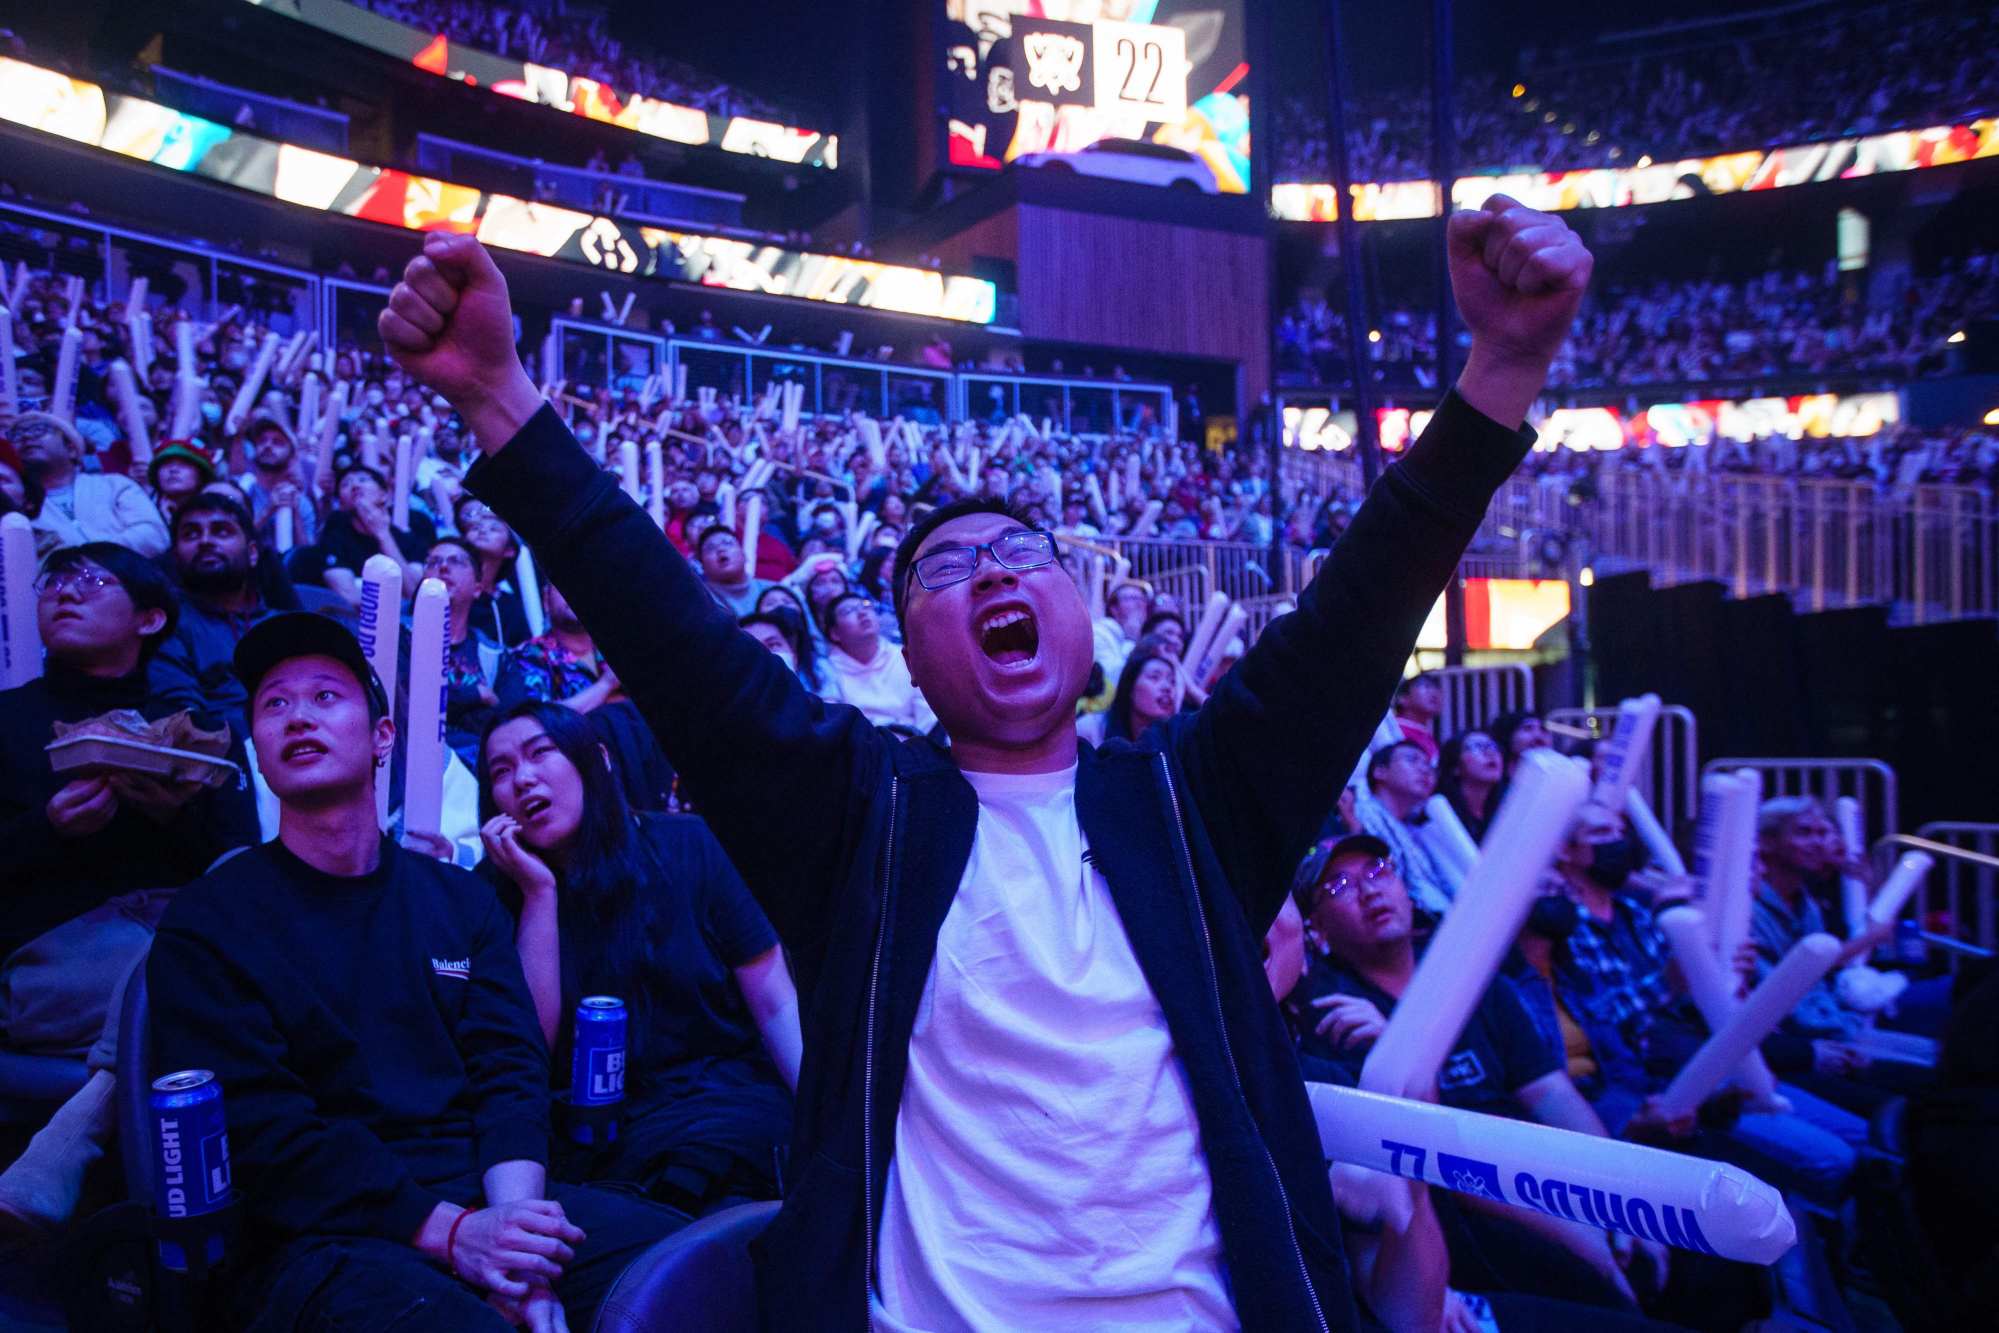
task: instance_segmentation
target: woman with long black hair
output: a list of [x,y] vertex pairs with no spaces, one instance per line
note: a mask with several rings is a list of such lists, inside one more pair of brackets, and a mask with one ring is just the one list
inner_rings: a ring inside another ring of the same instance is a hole
[[1150,726],[1179,712],[1185,699],[1184,683],[1177,665],[1177,654],[1170,650],[1170,645],[1157,636],[1147,636],[1136,644],[1120,676],[1112,704],[1105,718],[1103,740],[1119,739],[1136,742]]
[[581,996],[604,994],[623,999],[629,1015],[626,1092],[617,1138],[587,1164],[591,1178],[635,1182],[654,1198],[698,1215],[739,1200],[778,1196],[778,1156],[790,1136],[791,1102],[801,1051],[795,990],[770,925],[704,823],[693,817],[631,813],[606,752],[586,718],[562,706],[529,700],[503,712],[486,732],[479,756],[482,828],[490,870],[515,917],[522,967],[557,1071],[568,1070],[571,1017]]

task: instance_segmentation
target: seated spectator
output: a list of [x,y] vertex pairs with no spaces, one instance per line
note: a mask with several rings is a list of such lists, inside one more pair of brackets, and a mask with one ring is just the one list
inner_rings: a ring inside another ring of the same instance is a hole
[[[39,484],[26,472],[10,439],[0,429],[0,496],[8,507],[6,512],[19,512],[32,521],[39,512],[42,496]],[[53,549],[54,534],[37,529],[37,553],[44,554]],[[0,426],[11,427],[11,422],[0,421]]]
[[504,907],[472,874],[390,844],[377,830],[374,782],[395,741],[386,695],[350,633],[325,617],[296,613],[265,620],[245,636],[236,660],[249,696],[260,771],[280,804],[278,838],[229,860],[180,895],[166,915],[147,966],[159,1069],[211,1069],[227,1092],[232,1176],[242,1211],[241,1241],[223,1297],[238,1319],[265,1327],[384,1327],[405,1317],[427,1328],[504,1330],[510,1322],[557,1328],[549,1305],[559,1300],[571,1326],[588,1328],[608,1288],[636,1254],[682,1224],[681,1216],[630,1196],[548,1182],[548,1059]]
[[825,663],[842,701],[857,708],[875,725],[901,725],[927,734],[937,719],[910,677],[901,649],[882,638],[872,601],[863,594],[849,591],[834,597],[822,613],[822,626],[831,647]]
[[1173,662],[1179,663],[1185,653],[1189,636],[1186,622],[1177,610],[1161,608],[1155,599],[1154,608],[1143,621],[1140,639],[1156,639]]
[[147,466],[148,490],[154,504],[169,526],[180,505],[216,479],[215,464],[200,449],[186,441],[164,441]]
[[[1823,874],[1832,863],[1829,852],[1836,836],[1818,803],[1807,796],[1766,800],[1758,817],[1758,859],[1762,874],[1752,893],[1750,935],[1755,954],[1754,975],[1759,979],[1808,934],[1827,933],[1820,907],[1807,890],[1808,878]],[[1785,1022],[1782,1031],[1811,1043],[1811,1068],[1794,1073],[1797,1082],[1834,1103],[1869,1116],[1893,1092],[1908,1092],[1929,1082],[1929,1069],[1925,1065],[1876,1057],[1855,1043],[1871,1025],[1840,1002],[1832,975],[1824,976],[1807,991]]]
[[1106,603],[1106,615],[1094,623],[1094,658],[1108,680],[1119,680],[1126,662],[1142,635],[1148,607],[1148,593],[1142,584],[1126,581],[1113,588]]
[[718,523],[700,534],[694,545],[694,554],[709,592],[738,618],[753,611],[762,593],[773,584],[751,576],[740,540],[735,533]]
[[525,701],[556,702],[582,713],[590,713],[622,695],[616,675],[604,664],[591,636],[556,585],[543,580],[541,590],[546,630],[504,653],[496,675],[494,688],[499,708],[508,710]]
[[299,482],[296,442],[289,428],[281,421],[267,416],[253,420],[243,434],[252,469],[236,478],[248,498],[258,537],[266,543],[274,542],[274,516],[276,509],[289,508],[293,514],[293,546],[308,546],[317,542],[320,529],[318,510]]
[[462,494],[454,508],[454,524],[459,535],[480,554],[480,592],[472,607],[472,621],[483,635],[509,648],[525,642],[531,633],[521,592],[514,584],[519,547],[512,530],[478,499]]
[[849,579],[839,558],[830,554],[801,559],[798,569],[789,581],[792,586],[802,587],[808,626],[821,643],[825,645],[824,614],[833,599],[850,591]]
[[1439,757],[1439,749],[1434,727],[1443,706],[1443,691],[1440,679],[1434,672],[1422,672],[1399,683],[1391,708],[1404,738],[1419,747],[1434,767]]
[[86,1172],[112,1134],[117,1001],[129,972],[142,960],[174,889],[201,874],[222,853],[255,840],[257,827],[248,792],[171,782],[123,770],[74,778],[55,771],[46,750],[57,723],[75,723],[126,708],[155,719],[177,711],[147,689],[147,662],[173,631],[176,609],[171,587],[155,566],[123,546],[102,542],[61,549],[49,558],[37,583],[37,623],[46,653],[42,677],[0,695],[0,883],[7,885],[7,908],[0,927],[0,1027],[10,1050],[87,1058],[90,1078],[0,1179],[0,1216],[20,1228],[40,1230],[67,1222],[78,1206]]
[[798,613],[783,604],[742,618],[739,622],[742,628],[787,664],[809,691],[834,702],[838,701],[837,687],[819,657],[818,650]]
[[[1635,900],[1649,882],[1632,878],[1630,845],[1614,812],[1587,804],[1555,861],[1548,893],[1536,901],[1517,944],[1520,964],[1510,970],[1529,1006],[1555,1027],[1572,1077],[1613,1132],[1735,1163],[1831,1208],[1844,1199],[1867,1127],[1861,1119],[1788,1082],[1778,1086],[1787,1106],[1740,1105],[1740,1094],[1725,1090],[1709,1101],[1698,1126],[1663,1119],[1652,1101],[1707,1034],[1677,986],[1649,910]],[[1621,967],[1638,979],[1627,987]],[[1652,880],[1663,894],[1674,887]]]
[[569,1069],[570,1016],[582,996],[603,994],[624,998],[628,1011],[626,1093],[615,1142],[587,1162],[595,1178],[638,1183],[652,1197],[696,1216],[739,1201],[778,1197],[777,1162],[791,1131],[791,1098],[802,1050],[795,991],[772,929],[706,825],[691,816],[631,814],[591,727],[571,711],[528,702],[504,713],[486,735],[479,760],[487,869],[515,920],[522,967],[556,1071]]
[[1136,742],[1152,725],[1180,712],[1184,693],[1181,673],[1160,640],[1145,638],[1132,648],[1118,681],[1116,692],[1108,713],[1103,715],[1102,734],[1097,743],[1113,738]]
[[1498,796],[1504,780],[1504,762],[1497,742],[1484,730],[1472,729],[1452,738],[1441,747],[1437,766],[1438,788],[1474,840],[1482,843],[1485,832],[1497,810]]
[[[1412,977],[1418,960],[1413,902],[1385,841],[1363,834],[1322,843],[1302,866],[1293,892],[1306,922],[1307,973],[1283,1004],[1304,1055],[1342,1065],[1355,1078]],[[1545,1043],[1512,986],[1500,978],[1489,986],[1438,1075],[1438,1099],[1447,1105],[1489,1114],[1513,1116],[1601,1137],[1604,1127],[1565,1073],[1560,1053]],[[1474,1270],[1474,1256],[1483,1256],[1490,1267],[1480,1284],[1529,1291],[1625,1310],[1638,1304],[1624,1269],[1631,1257],[1614,1252],[1604,1233],[1463,1195],[1456,1201],[1466,1232],[1453,1247],[1453,1269]],[[1642,1241],[1639,1246],[1660,1285],[1667,1269],[1664,1246]]]
[[249,627],[274,611],[304,609],[331,611],[345,606],[323,590],[309,589],[304,597],[292,588],[275,559],[268,559],[251,535],[250,515],[240,504],[224,496],[200,494],[175,511],[171,560],[182,593],[177,627],[152,660],[150,674],[152,690],[179,706],[199,711],[218,724],[230,724],[239,738],[248,736],[247,701],[232,666],[235,644]]
[[287,560],[288,571],[298,583],[326,586],[358,610],[361,600],[360,578],[367,559],[379,553],[397,561],[403,568],[406,595],[422,580],[422,562],[435,539],[435,527],[428,517],[412,509],[407,530],[393,528],[388,480],[372,469],[358,464],[341,473],[337,481],[338,509],[326,518],[316,543],[295,548]]
[[445,714],[445,743],[469,766],[476,762],[479,741],[499,702],[493,686],[500,666],[502,647],[473,628],[471,608],[480,593],[478,552],[460,537],[443,537],[432,544],[423,567],[423,578],[441,580],[449,597],[444,674],[446,689]]
[[164,552],[169,544],[162,514],[142,488],[128,476],[80,471],[84,441],[72,425],[47,412],[22,413],[8,424],[8,439],[14,444],[23,467],[42,493],[42,503],[32,523],[62,547],[111,541],[151,558]]
[[1441,916],[1460,888],[1457,875],[1431,854],[1417,834],[1417,824],[1424,819],[1424,807],[1435,790],[1436,772],[1419,745],[1405,740],[1376,748],[1369,756],[1365,774],[1366,788],[1355,792],[1354,809],[1359,829],[1388,845],[1394,852],[1398,868],[1413,897],[1424,911]]

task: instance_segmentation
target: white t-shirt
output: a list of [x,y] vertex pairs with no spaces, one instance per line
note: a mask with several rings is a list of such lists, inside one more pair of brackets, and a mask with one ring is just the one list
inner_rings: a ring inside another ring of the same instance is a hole
[[956,1330],[1220,1329],[1236,1327],[1194,1106],[1159,1005],[1142,973],[1102,876],[1085,861],[1072,768],[1039,776],[966,772],[980,799],[977,829],[967,869],[942,928],[913,1028],[880,1229],[878,1292],[870,1300],[877,1333],[949,1333]]

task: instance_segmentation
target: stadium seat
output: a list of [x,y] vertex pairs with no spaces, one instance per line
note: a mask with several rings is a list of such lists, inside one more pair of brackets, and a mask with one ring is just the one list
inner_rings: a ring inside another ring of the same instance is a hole
[[1930,1242],[1916,1210],[1906,1160],[1907,1100],[1898,1097],[1883,1105],[1870,1123],[1870,1147],[1863,1153],[1855,1178],[1861,1253],[1899,1322],[1907,1329],[1972,1327],[1977,1321],[1966,1318],[1934,1259]]
[[748,1245],[778,1213],[779,1203],[768,1202],[739,1205],[699,1220],[655,1245],[624,1271],[600,1309],[594,1333],[638,1333],[668,1325],[711,1333],[753,1333],[760,1326]]
[[146,1204],[152,1199],[150,1124],[151,1047],[150,1012],[144,964],[133,970],[126,985],[121,1008],[116,1071],[116,1091],[118,1146],[126,1177],[128,1198]]

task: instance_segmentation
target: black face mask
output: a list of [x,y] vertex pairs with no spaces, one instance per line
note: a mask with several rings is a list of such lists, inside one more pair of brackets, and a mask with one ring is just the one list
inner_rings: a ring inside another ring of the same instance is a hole
[[1579,910],[1575,902],[1563,894],[1544,894],[1533,902],[1525,924],[1526,930],[1536,936],[1553,941],[1563,940],[1571,934],[1579,921]]
[[1629,843],[1620,839],[1616,841],[1593,844],[1591,861],[1585,872],[1594,883],[1607,890],[1615,890],[1623,885],[1635,869],[1635,858]]

